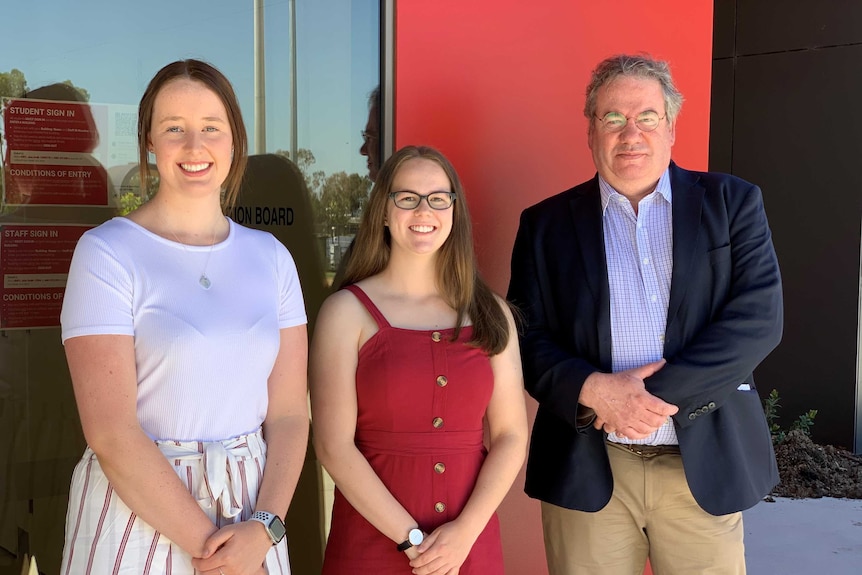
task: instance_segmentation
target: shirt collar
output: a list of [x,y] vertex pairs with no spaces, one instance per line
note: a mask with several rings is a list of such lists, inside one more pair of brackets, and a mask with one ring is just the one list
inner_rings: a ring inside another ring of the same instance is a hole
[[[656,187],[652,192],[657,192],[670,204],[672,204],[672,190],[670,182],[669,167],[662,174]],[[616,195],[620,195],[610,184],[599,175],[599,183],[601,199],[602,213],[604,214],[612,197]]]

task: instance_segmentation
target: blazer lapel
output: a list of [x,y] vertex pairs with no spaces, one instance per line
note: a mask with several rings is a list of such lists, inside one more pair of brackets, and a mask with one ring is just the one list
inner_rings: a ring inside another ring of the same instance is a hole
[[672,186],[673,265],[667,321],[667,326],[670,326],[677,314],[683,301],[688,283],[687,279],[696,253],[697,238],[700,228],[702,206],[705,189],[698,184],[698,178],[690,172],[681,169],[671,162],[670,170],[671,188]]
[[599,357],[601,366],[607,369],[611,367],[611,343],[609,289],[602,220],[601,202],[597,175],[585,190],[571,200],[570,206],[574,229],[581,257],[583,262],[584,278],[573,278],[574,281],[585,281],[592,293],[597,311],[596,316],[598,320],[597,331],[599,339]]
[[573,226],[584,267],[586,278],[576,278],[576,281],[585,279],[597,302],[602,290],[602,275],[607,285],[607,272],[604,253],[603,229],[601,223],[601,203],[596,180],[596,186],[590,186],[584,193],[580,193],[571,200],[570,206],[573,222]]

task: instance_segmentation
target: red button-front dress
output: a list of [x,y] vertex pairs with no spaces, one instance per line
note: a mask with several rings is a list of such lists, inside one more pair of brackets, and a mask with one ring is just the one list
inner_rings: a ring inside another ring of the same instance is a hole
[[[356,286],[348,286],[377,322],[379,331],[360,348],[356,376],[358,416],[355,440],[357,446],[387,488],[427,533],[457,517],[469,498],[486,454],[483,442],[483,418],[493,390],[493,374],[487,354],[480,349],[466,345],[473,328],[463,328],[457,342],[449,341],[454,330],[412,330],[392,327],[366,294]],[[397,551],[395,542],[383,535],[357,512],[336,488],[330,534],[325,553],[323,575],[408,575],[412,572],[406,554]],[[502,575],[504,571],[498,519],[495,513],[477,540],[460,570],[461,575]]]

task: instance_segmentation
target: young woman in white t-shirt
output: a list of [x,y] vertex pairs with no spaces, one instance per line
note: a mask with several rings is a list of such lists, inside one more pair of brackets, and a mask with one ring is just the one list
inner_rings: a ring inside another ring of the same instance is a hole
[[85,233],[78,245],[71,266],[61,320],[66,353],[88,448],[73,474],[62,573],[76,575],[115,572],[230,575],[290,572],[283,523],[303,463],[308,431],[306,392],[307,339],[305,310],[295,265],[287,249],[270,234],[242,227],[224,216],[223,209],[235,200],[247,161],[247,138],[236,97],[228,80],[211,65],[193,59],[168,64],[153,77],[140,103],[138,124],[142,189],[154,180],[147,153],[155,155],[159,189],[152,199],[126,217],[117,217]]

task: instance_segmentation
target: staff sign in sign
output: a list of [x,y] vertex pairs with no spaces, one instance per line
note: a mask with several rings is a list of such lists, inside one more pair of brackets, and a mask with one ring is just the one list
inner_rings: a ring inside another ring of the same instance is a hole
[[41,225],[8,224],[0,226],[0,314],[0,329],[22,329],[59,326],[59,319],[71,258],[78,240],[83,233],[93,226],[71,225]]
[[108,177],[106,169],[92,154],[99,144],[100,136],[97,125],[106,125],[107,106],[76,102],[20,99],[5,99],[2,107],[4,151],[3,156],[5,203],[11,205],[88,205],[103,206],[108,204]]

